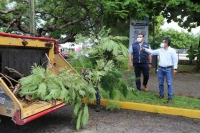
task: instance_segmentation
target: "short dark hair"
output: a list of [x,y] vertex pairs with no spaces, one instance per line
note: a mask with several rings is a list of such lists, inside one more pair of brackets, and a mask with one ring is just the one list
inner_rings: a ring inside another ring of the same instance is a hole
[[144,34],[140,33],[138,35],[137,33],[137,37],[139,35],[142,35],[144,38]]
[[169,47],[171,43],[171,42],[169,38],[166,38],[162,40],[165,40],[165,43],[167,43]]

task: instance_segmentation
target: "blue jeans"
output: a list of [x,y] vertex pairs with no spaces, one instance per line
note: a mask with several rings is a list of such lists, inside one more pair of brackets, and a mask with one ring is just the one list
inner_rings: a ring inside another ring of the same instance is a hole
[[161,96],[164,96],[164,77],[166,77],[166,81],[168,88],[168,98],[172,98],[173,97],[173,93],[172,78],[172,68],[160,68],[159,66],[158,72],[158,76],[159,88],[159,92]]

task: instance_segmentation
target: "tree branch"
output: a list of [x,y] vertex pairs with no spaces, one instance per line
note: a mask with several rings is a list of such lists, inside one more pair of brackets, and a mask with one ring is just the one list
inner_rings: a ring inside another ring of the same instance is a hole
[[3,14],[7,14],[15,11],[16,9],[14,7],[13,9],[9,9],[5,11],[0,10],[0,13]]
[[23,24],[21,24],[21,18],[24,13],[25,12],[21,11],[16,19],[16,23],[19,30],[25,33],[29,33],[30,31],[29,27],[27,25]]
[[63,38],[58,41],[59,44],[62,44],[73,38],[77,33],[74,33],[70,32],[70,33],[67,37]]

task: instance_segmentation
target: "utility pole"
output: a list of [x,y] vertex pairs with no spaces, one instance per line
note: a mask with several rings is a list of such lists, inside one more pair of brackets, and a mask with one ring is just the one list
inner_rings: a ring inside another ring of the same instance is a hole
[[[153,17],[153,50],[155,47],[155,14]],[[154,64],[155,62],[154,66],[155,64],[155,73],[157,73],[157,60],[158,56],[157,55],[153,55],[152,58],[153,61],[154,59]]]
[[34,4],[34,0],[29,0],[30,16],[29,15],[30,19],[30,34],[31,36],[35,36],[35,13]]

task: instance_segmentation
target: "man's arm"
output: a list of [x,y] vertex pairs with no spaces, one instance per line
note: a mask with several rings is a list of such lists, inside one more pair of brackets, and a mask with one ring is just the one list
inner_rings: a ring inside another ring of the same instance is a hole
[[[152,56],[153,55],[149,54],[148,58],[150,65],[152,62]],[[151,51],[151,46],[149,44],[149,48]]]
[[132,67],[133,65],[132,59],[133,61],[132,57],[133,49],[132,48],[132,44],[129,48],[129,56],[128,54],[129,62],[129,66]]
[[174,48],[172,57],[173,61],[173,65],[174,67],[173,74],[176,74],[177,73],[178,63],[178,57],[175,50]]
[[129,53],[129,57],[128,55],[129,61],[129,66],[132,67],[133,66],[132,59],[132,54]]
[[[152,55],[150,54],[148,55],[149,65],[149,69],[151,69],[152,65]],[[151,46],[149,44],[149,48],[151,51]]]
[[149,53],[155,55],[159,55],[159,49],[153,50],[142,47],[142,50],[144,50]]
[[152,56],[153,55],[149,54],[148,58],[150,65],[152,62]]

